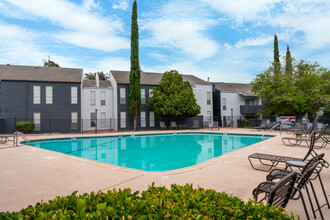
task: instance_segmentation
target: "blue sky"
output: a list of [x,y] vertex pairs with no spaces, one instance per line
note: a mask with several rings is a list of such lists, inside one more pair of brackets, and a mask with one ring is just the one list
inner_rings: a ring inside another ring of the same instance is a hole
[[[273,34],[277,33],[279,41],[280,56],[285,56],[287,43],[289,44],[292,56],[298,59],[317,61],[324,67],[330,68],[330,1],[326,0],[212,0],[148,0],[138,0],[138,10],[140,41],[140,65],[143,71],[162,72],[175,69],[184,74],[193,74],[205,80],[209,77],[211,81],[234,82],[249,82],[258,74],[268,67],[273,55]],[[132,0],[0,0],[0,64],[33,65],[41,66],[48,56],[62,67],[75,67],[84,69],[84,73],[88,72],[116,70],[129,70],[130,64],[130,32]]]

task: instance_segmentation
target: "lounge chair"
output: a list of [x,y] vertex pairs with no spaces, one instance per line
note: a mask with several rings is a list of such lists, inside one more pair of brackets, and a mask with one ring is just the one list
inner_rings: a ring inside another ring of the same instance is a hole
[[203,130],[205,128],[209,128],[210,126],[210,122],[208,121],[203,121]]
[[[254,189],[252,193],[257,202],[261,202],[265,201],[271,206],[279,207],[280,206],[284,208],[285,208],[290,199],[291,196],[294,189],[295,181],[296,183],[297,173],[293,172],[288,175],[287,175],[279,181],[277,182],[272,182],[268,181],[260,183],[257,188]],[[258,200],[259,195],[265,195],[260,199]]]
[[208,129],[213,130],[214,127],[216,129],[219,130],[219,122],[217,121],[213,121],[213,124],[208,127],[210,128]]
[[178,128],[176,122],[175,121],[171,121],[171,124],[169,128],[172,129],[177,129]]
[[259,126],[251,128],[251,131],[258,130],[258,131],[267,129],[268,128],[267,121],[266,119],[262,119],[262,120]]
[[[301,136],[298,136],[294,137],[286,137],[282,138],[282,142],[287,146],[294,146],[299,145],[303,142],[306,142],[307,146],[310,139],[311,138],[304,138]],[[325,133],[328,127],[328,124],[324,124],[320,132],[316,137],[315,140],[316,142],[320,140],[324,141],[323,142],[321,146],[318,147],[322,148],[325,147],[329,141],[325,135]]]
[[306,131],[299,131],[299,129],[295,131],[291,132],[297,137],[298,136],[303,137],[307,137],[305,138],[309,137],[314,130],[315,129],[315,125],[311,125]]
[[[12,141],[15,137],[14,135],[10,134],[1,134],[0,137],[0,144],[5,144],[9,141]],[[12,139],[12,140],[10,139],[11,137]]]
[[192,128],[193,129],[199,129],[200,128],[199,121],[200,120],[194,120],[194,122]]
[[164,121],[160,121],[160,129],[165,129],[166,131],[167,127],[168,126],[166,126]]
[[[248,156],[248,159],[253,169],[263,171],[269,171],[274,167],[275,167],[280,163],[284,163],[285,165],[287,161],[306,161],[308,157],[317,155],[318,154],[314,151],[315,137],[315,132],[313,132],[311,136],[309,147],[309,148],[304,158],[298,158],[286,156],[273,155],[260,153],[255,153]],[[257,168],[253,165],[252,160],[253,159],[259,160],[260,163],[264,166],[268,167],[268,169],[263,169]]]
[[[264,194],[267,199],[272,191],[275,185],[284,181],[293,177],[291,176],[296,176],[296,180],[293,182],[295,183],[293,189],[287,198],[288,200],[290,199],[297,200],[301,198],[306,215],[309,220],[309,216],[304,198],[301,192],[302,188],[306,190],[313,213],[315,219],[316,217],[315,212],[310,195],[308,188],[308,184],[310,185],[316,202],[322,219],[324,219],[317,197],[315,193],[314,187],[312,183],[309,179],[319,165],[320,161],[316,160],[310,160],[310,161],[304,170],[299,175],[295,172],[288,172],[284,175],[281,170],[280,173],[274,172],[270,175],[267,176],[267,181],[259,184],[257,188],[253,190],[253,196],[257,199],[259,194]],[[282,193],[279,194],[283,196],[283,194],[287,196],[288,191],[284,191],[282,195]],[[276,183],[273,181],[279,179],[281,180]],[[287,187],[292,187],[286,183]],[[297,192],[299,194],[296,196]],[[292,182],[289,183],[292,184]]]

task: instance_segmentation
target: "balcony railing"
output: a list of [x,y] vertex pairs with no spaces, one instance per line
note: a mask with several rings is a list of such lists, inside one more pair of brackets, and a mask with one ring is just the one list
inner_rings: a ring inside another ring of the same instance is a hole
[[265,110],[266,108],[266,106],[262,105],[241,105],[240,108],[240,113],[244,115],[245,114],[254,114],[258,113],[259,110]]

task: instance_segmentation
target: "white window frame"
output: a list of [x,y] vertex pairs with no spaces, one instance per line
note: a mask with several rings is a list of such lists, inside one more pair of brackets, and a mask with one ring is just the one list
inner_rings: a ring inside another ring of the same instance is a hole
[[207,105],[211,105],[211,94],[212,93],[208,92],[206,94]]
[[78,130],[78,112],[71,112],[71,130]]
[[142,127],[146,127],[146,112],[145,111],[141,111],[140,116],[140,126]]
[[41,113],[39,112],[34,112],[33,115],[33,120],[35,127],[34,126],[34,131],[40,131],[41,129]]
[[151,127],[155,127],[155,115],[153,111],[150,111],[149,114],[149,126]]
[[95,106],[96,104],[96,91],[90,91],[90,106]]
[[120,128],[126,128],[126,112],[120,112]]
[[101,112],[101,127],[104,127],[102,128],[106,127],[106,112]]
[[53,104],[53,86],[47,86],[45,87],[46,95],[46,104]]
[[40,104],[41,100],[41,86],[34,85],[33,88],[33,104]]
[[140,89],[141,97],[141,104],[146,104],[146,96],[145,89],[141,88],[143,89]]
[[120,88],[120,104],[126,104],[126,88]]
[[78,87],[76,86],[71,86],[71,104],[78,104]]
[[105,106],[106,104],[106,91],[101,91],[100,94],[100,104],[101,106]]

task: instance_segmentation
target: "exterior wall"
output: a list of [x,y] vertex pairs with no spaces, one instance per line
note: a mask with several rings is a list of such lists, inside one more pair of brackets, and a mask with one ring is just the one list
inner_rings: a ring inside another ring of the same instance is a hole
[[[64,132],[80,132],[81,104],[81,83],[63,83],[41,82],[11,81],[2,81],[1,84],[0,106],[2,117],[4,120],[3,133],[11,133],[15,132],[14,126],[16,122],[24,120],[33,121],[33,112],[39,112],[41,117],[41,123],[40,132],[35,132],[33,133]],[[40,100],[40,104],[33,104],[33,85],[41,86]],[[45,86],[53,86],[53,104],[46,104]],[[71,112],[78,112],[78,130],[71,131]],[[71,86],[77,86],[77,98],[78,104],[71,104]]]
[[[98,118],[97,129],[100,130],[104,130],[113,129],[113,128],[112,124],[116,122],[117,121],[111,121],[114,119],[113,110],[112,105],[113,107],[113,89],[111,88],[99,88],[83,87],[82,90],[82,117],[83,125],[82,127],[84,131],[87,130],[94,130],[95,128],[96,127],[91,127],[91,122],[90,124],[91,116],[91,112],[95,112],[95,109],[97,109],[97,120]],[[95,105],[91,106],[90,99],[90,93],[91,91],[95,91],[96,96],[96,100]],[[106,125],[105,127],[101,125],[100,121],[102,112],[106,113]],[[106,98],[105,105],[101,107],[101,91],[107,92],[106,93]]]
[[[193,88],[193,90],[197,103],[201,108],[201,113],[198,115],[203,115],[204,117],[204,121],[206,121],[208,120],[206,116],[208,111],[211,112],[211,116],[213,116],[213,109],[212,90],[212,85],[195,85]],[[210,92],[210,103],[208,106],[207,101],[207,92]]]
[[[117,89],[117,102],[118,110],[117,114],[118,122],[118,130],[121,131],[133,130],[134,128],[134,121],[130,118],[129,117],[129,96],[128,98],[129,92],[129,85],[127,84],[118,84]],[[147,106],[147,105],[149,98],[149,90],[156,86],[150,85],[141,85],[141,89],[145,89],[146,103],[147,104],[141,104],[140,112],[146,112],[146,125],[145,127],[141,127],[141,117],[140,119],[141,114],[140,113],[137,119],[137,129],[140,130],[154,130],[159,129],[159,117],[158,119],[155,115],[155,125],[154,127],[150,127],[150,119],[149,114],[150,112]],[[126,114],[126,128],[121,128],[120,125],[121,121],[120,120],[120,112],[125,112]],[[126,99],[126,103],[124,104],[120,104],[120,88],[125,88]]]

